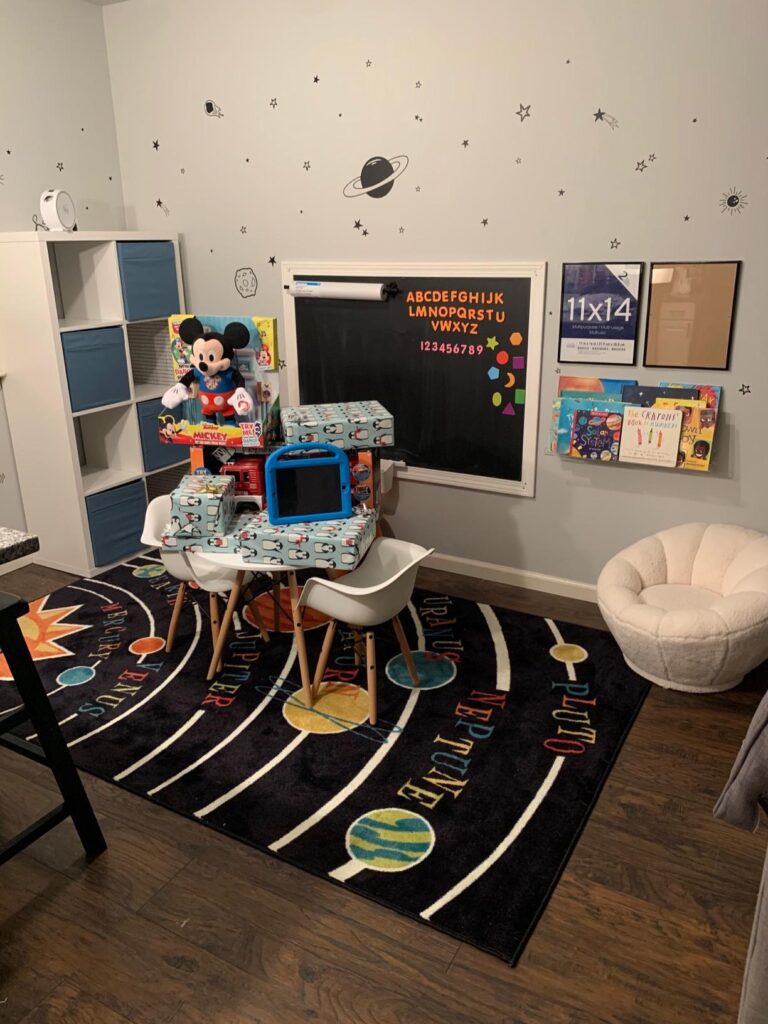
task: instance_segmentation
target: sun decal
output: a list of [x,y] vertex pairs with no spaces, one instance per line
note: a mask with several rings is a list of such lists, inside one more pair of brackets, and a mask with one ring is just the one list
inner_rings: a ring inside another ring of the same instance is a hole
[[722,212],[727,212],[731,215],[736,212],[740,213],[747,204],[747,194],[733,187],[727,192],[722,194],[719,204]]
[[[58,640],[89,628],[91,626],[63,621],[69,614],[78,611],[83,605],[70,606],[50,609],[46,608],[47,596],[33,602],[30,606],[30,611],[18,620],[23,635],[30,653],[34,661],[40,661],[67,656],[71,656],[74,652],[61,645]],[[0,654],[0,680],[6,681],[13,679],[5,657]]]

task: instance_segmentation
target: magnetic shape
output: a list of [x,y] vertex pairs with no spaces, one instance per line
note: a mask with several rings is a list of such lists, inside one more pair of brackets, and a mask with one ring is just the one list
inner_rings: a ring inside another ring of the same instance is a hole
[[[423,690],[441,688],[454,680],[457,673],[455,664],[449,659],[444,656],[430,652],[416,650],[411,653],[419,678],[418,690]],[[388,661],[385,669],[387,677],[390,681],[401,687],[411,689],[415,688],[402,654],[397,654]]]
[[512,346],[518,346],[522,344],[523,340],[523,335],[519,332],[514,332],[510,334],[509,340]]
[[514,374],[510,372],[507,372],[507,376],[508,380],[504,385],[505,389],[514,386],[516,378]]
[[521,405],[525,404],[525,398],[526,394],[525,389],[515,389],[514,401],[516,405]]
[[512,361],[512,368],[520,370],[525,368],[525,357],[521,356],[513,356]]
[[514,408],[512,404],[508,402],[502,411],[502,414],[505,415],[514,416],[515,412]]
[[491,337],[488,337],[486,341],[486,348],[493,350],[497,347],[499,343],[495,336]]
[[500,392],[494,392],[491,398],[492,403],[494,407],[498,408],[501,404],[502,400],[502,396]]
[[373,809],[355,820],[346,832],[345,843],[349,857],[369,869],[385,872],[396,872],[408,869],[422,862],[431,852],[435,844],[435,833],[429,822],[419,814],[399,808]]
[[500,377],[500,372],[499,367],[493,366],[488,369],[487,374],[490,380],[496,380]]
[[509,355],[506,351],[502,350],[496,354],[496,362],[500,365],[506,365],[510,359]]

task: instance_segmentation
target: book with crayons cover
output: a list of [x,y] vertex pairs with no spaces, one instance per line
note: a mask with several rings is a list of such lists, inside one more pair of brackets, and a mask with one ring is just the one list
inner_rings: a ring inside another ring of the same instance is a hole
[[681,400],[671,398],[658,400],[655,407],[679,409],[683,417],[682,421],[677,464],[678,468],[702,472],[709,469],[711,459],[716,418],[716,410],[707,407],[706,399],[694,400]]
[[577,408],[593,412],[601,411],[623,413],[624,405],[620,398],[612,396],[606,396],[598,400],[589,400],[570,398],[559,399],[559,415],[556,436],[556,453],[562,455],[568,455],[570,451],[574,417]]
[[579,407],[574,414],[569,454],[570,457],[606,462],[618,461],[619,447],[624,412],[601,410],[591,410]]
[[633,406],[626,406],[619,450],[619,461],[673,468],[677,465],[683,414],[681,410],[673,408]]
[[651,407],[655,404],[657,399],[667,397],[685,399],[699,399],[699,394],[695,388],[678,388],[662,386],[630,385],[623,388],[622,393],[622,399],[626,402],[635,406]]

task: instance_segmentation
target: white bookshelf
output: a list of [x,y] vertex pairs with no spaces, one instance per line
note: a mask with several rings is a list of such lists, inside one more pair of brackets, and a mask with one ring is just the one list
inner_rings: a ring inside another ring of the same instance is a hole
[[[127,483],[141,481],[148,499],[171,489],[189,464],[182,458],[174,466],[145,470],[136,404],[158,398],[173,381],[165,318],[129,321],[125,315],[116,242],[172,242],[180,311],[185,311],[178,242],[173,234],[130,232],[19,232],[0,234],[0,341],[6,374],[3,387],[28,529],[40,537],[40,550],[33,558],[37,563],[87,577],[105,569],[95,562],[86,499]],[[122,333],[128,376],[129,395],[120,401],[78,411],[72,411],[61,335],[96,328],[118,328]]]

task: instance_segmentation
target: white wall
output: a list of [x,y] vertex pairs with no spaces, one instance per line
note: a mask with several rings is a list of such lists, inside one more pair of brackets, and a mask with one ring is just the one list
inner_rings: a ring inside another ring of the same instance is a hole
[[[548,260],[549,272],[539,451],[543,446],[551,399],[556,389],[557,315],[562,261],[740,259],[743,263],[731,372],[696,376],[724,384],[725,417],[720,421],[716,467],[709,475],[539,459],[536,498],[528,500],[411,483],[400,485],[395,531],[449,553],[592,583],[607,556],[636,537],[679,522],[702,519],[766,527],[766,486],[763,462],[766,321],[768,150],[765,116],[768,5],[762,0],[582,0],[578,4],[552,0],[389,0],[385,5],[339,0],[267,4],[240,0],[131,0],[104,10],[128,227],[171,229],[182,233],[189,307],[209,312],[280,314],[279,261],[283,259]],[[342,190],[370,156],[408,155],[410,164],[385,199],[343,198]],[[243,300],[234,289],[234,272],[251,265],[260,279],[257,299]],[[721,211],[720,199],[732,186],[746,193],[747,206],[734,215]],[[643,383],[681,374],[637,369]],[[600,108],[619,120],[615,129],[592,115]],[[223,117],[205,115],[204,101],[215,101]],[[514,112],[530,104],[530,118],[522,122]],[[361,218],[368,235],[352,227]]]
[[64,188],[75,200],[80,229],[124,228],[123,200],[101,8],[81,0],[0,0],[0,231],[34,230],[33,215],[39,217],[39,195],[48,188]]

